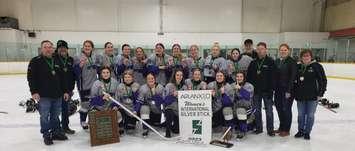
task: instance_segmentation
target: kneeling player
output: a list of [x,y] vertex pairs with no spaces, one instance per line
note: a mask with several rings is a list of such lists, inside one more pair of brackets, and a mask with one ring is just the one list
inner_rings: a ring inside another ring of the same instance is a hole
[[[120,83],[116,92],[116,99],[123,105],[128,109],[135,114],[136,114],[140,111],[136,110],[135,106],[137,106],[137,101],[139,86],[139,84],[135,82],[133,74],[133,70],[125,70],[122,76],[123,80],[123,83]],[[136,124],[137,120],[130,114],[122,109],[119,110],[122,114],[123,119],[123,123],[121,123],[120,127],[123,127],[125,131],[129,132],[128,133],[136,128]]]
[[[161,111],[161,106],[164,102],[163,97],[164,87],[156,82],[156,78],[154,74],[152,73],[148,73],[146,77],[147,79],[146,78],[147,83],[141,86],[138,92],[138,101],[136,107],[136,111],[140,111],[139,112],[141,119],[154,126],[160,126],[161,116],[162,112]],[[148,126],[144,125],[143,126],[143,137],[147,137],[149,132]]]
[[[114,97],[117,90],[118,84],[118,82],[113,78],[111,78],[111,71],[110,67],[106,66],[100,69],[100,80],[95,81],[91,89],[90,112],[91,111],[98,111],[109,110],[113,110],[117,111],[118,119],[117,123],[120,123],[122,119],[121,114],[118,110],[118,105],[113,102],[109,99],[110,96]],[[102,93],[104,92],[108,94],[106,94]]]
[[231,84],[231,85],[235,92],[235,100],[234,109],[238,126],[237,131],[237,138],[239,139],[243,138],[248,130],[248,124],[252,121],[253,113],[252,107],[252,103],[254,88],[250,83],[246,82],[245,81],[245,74],[242,72],[237,72],[235,76],[236,82]]
[[179,133],[179,126],[178,99],[178,95],[177,91],[182,90],[184,85],[183,70],[181,69],[177,69],[173,74],[173,76],[169,83],[166,85],[165,90],[165,98],[164,107],[166,119],[166,137],[169,138],[171,137],[171,131],[175,133]]
[[217,71],[215,81],[212,82],[208,84],[208,89],[213,91],[212,92],[212,109],[213,113],[212,120],[212,127],[215,128],[219,126],[226,126],[226,128],[231,127],[234,129],[235,124],[233,120],[233,107],[234,101],[233,103],[234,93],[232,87],[226,82],[225,78],[225,74],[221,71]]

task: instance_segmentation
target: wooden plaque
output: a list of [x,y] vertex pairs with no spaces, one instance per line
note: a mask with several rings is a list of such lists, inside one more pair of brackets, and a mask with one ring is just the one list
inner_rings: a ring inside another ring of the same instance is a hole
[[117,121],[117,111],[112,110],[109,110],[105,111],[95,111],[89,112],[89,118],[90,136],[91,146],[95,146],[100,145],[115,143],[119,142],[118,124]]

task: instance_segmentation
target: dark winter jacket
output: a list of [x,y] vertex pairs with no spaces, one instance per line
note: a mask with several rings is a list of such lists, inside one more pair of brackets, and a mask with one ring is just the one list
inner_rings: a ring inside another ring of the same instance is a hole
[[63,73],[63,81],[61,82],[65,82],[67,87],[66,89],[70,92],[72,92],[74,90],[75,84],[75,76],[73,66],[73,58],[69,56],[66,58],[62,57],[58,55],[56,55],[56,56],[59,61],[59,65]]
[[252,61],[249,66],[248,69],[247,74],[247,78],[246,76],[247,81],[253,85],[255,89],[255,94],[267,93],[271,93],[274,89],[275,84],[274,80],[275,72],[275,65],[274,61],[271,57],[267,56],[262,59],[258,58]]
[[285,91],[289,93],[292,93],[295,79],[297,71],[297,64],[295,60],[289,56],[285,59],[281,60],[280,58],[275,61],[276,68],[275,77],[276,86],[275,89],[281,91]]
[[[63,77],[63,73],[59,65],[59,61],[57,57],[53,57],[50,59],[45,57],[41,55],[38,56],[33,58],[32,58],[30,62],[29,63],[27,73],[27,78],[31,93],[32,94],[39,93],[40,97],[59,98],[63,96],[64,92],[68,92],[66,84],[64,81]],[[54,66],[54,70],[53,72],[46,61],[47,60],[51,65],[51,63],[53,59]]]
[[326,90],[327,84],[327,79],[323,68],[322,65],[317,62],[313,61],[312,63],[308,65],[302,64],[297,64],[297,74],[295,82],[295,99],[299,101],[316,100],[317,100],[317,97],[322,97],[324,94]]

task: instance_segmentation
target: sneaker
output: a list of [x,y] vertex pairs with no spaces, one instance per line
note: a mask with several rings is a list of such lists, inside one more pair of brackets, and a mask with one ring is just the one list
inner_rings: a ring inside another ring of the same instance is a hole
[[80,123],[83,129],[86,130],[89,128],[87,123],[84,121],[83,121]]
[[66,133],[60,132],[56,133],[53,133],[52,140],[59,140],[63,141],[64,140],[68,140],[68,137],[64,134]]
[[303,133],[299,131],[299,132],[296,133],[294,137],[296,138],[300,138],[304,136],[304,134]]
[[310,140],[310,135],[308,134],[304,134],[304,139],[306,140]]
[[64,133],[69,134],[75,134],[75,130],[73,130],[68,127],[69,128],[63,128]]

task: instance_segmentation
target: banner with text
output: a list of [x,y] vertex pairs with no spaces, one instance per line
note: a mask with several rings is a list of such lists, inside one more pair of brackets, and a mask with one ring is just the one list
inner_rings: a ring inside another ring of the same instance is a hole
[[186,143],[199,144],[207,144],[211,141],[212,129],[212,95],[210,90],[190,90],[188,91],[178,91],[178,98],[179,114],[180,138],[180,142]]

